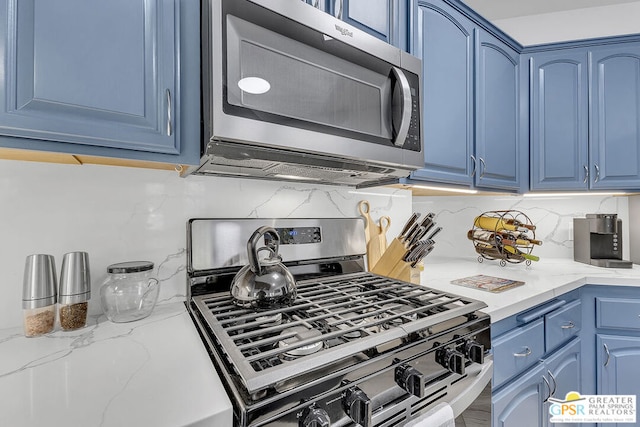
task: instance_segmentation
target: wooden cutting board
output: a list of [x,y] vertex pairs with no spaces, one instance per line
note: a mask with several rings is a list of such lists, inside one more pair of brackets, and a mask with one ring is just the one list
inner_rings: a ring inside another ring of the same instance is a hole
[[377,224],[370,215],[370,205],[368,201],[363,200],[359,203],[358,207],[360,214],[365,218],[365,237],[367,244],[367,261],[370,270],[378,261],[387,248],[386,233],[391,224],[391,219],[387,216],[380,218],[380,224]]

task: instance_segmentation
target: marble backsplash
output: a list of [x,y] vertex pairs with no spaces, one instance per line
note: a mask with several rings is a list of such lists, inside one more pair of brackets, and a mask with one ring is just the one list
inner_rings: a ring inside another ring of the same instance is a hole
[[535,238],[543,241],[542,245],[533,249],[533,254],[541,257],[540,262],[532,264],[533,268],[543,268],[545,259],[558,258],[573,259],[573,218],[582,217],[588,213],[616,213],[622,221],[623,255],[624,259],[629,259],[629,225],[628,198],[597,195],[532,197],[498,195],[492,196],[417,197],[412,198],[414,209],[420,212],[434,212],[436,221],[444,230],[436,237],[437,245],[430,256],[463,257],[477,257],[472,241],[467,239],[467,232],[472,228],[475,217],[487,211],[502,210],[516,210],[525,214],[536,225]]
[[359,217],[357,205],[362,198],[370,201],[373,219],[388,214],[393,220],[388,236],[396,236],[411,212],[412,195],[408,190],[385,189],[354,190],[350,188],[196,176],[181,179],[176,172],[95,165],[81,166],[0,160],[0,227],[2,238],[0,245],[0,259],[2,263],[0,310],[0,328],[20,326],[22,322],[22,286],[25,259],[28,254],[43,253],[54,255],[59,275],[63,254],[73,251],[89,252],[92,281],[92,298],[89,305],[89,315],[101,314],[99,289],[106,276],[106,267],[112,263],[139,260],[149,260],[155,263],[155,274],[162,284],[159,301],[184,300],[186,283],[186,223],[189,218],[200,217],[239,218],[306,217]]
[[0,257],[2,264],[0,311],[0,328],[20,326],[22,322],[22,285],[25,256],[35,253],[54,254],[59,273],[64,252],[85,251],[89,253],[92,277],[92,297],[89,307],[90,316],[101,314],[99,289],[106,276],[106,267],[112,263],[147,259],[155,263],[155,274],[161,283],[160,302],[183,300],[185,295],[186,259],[185,237],[187,219],[197,217],[240,218],[305,217],[359,217],[357,203],[364,199],[371,201],[373,219],[388,214],[393,220],[387,236],[389,241],[397,235],[412,211],[436,213],[436,222],[444,229],[437,237],[437,244],[431,256],[477,258],[472,243],[465,237],[476,215],[489,210],[515,209],[524,212],[537,226],[536,237],[545,243],[533,251],[542,258],[532,268],[544,268],[544,259],[555,258],[573,259],[572,219],[588,213],[617,213],[623,221],[624,257],[628,259],[629,214],[627,198],[594,195],[574,197],[530,198],[519,196],[468,196],[412,197],[410,191],[384,188],[356,190],[351,188],[212,177],[178,177],[177,172],[94,165],[81,166],[0,160],[0,228],[1,232]]

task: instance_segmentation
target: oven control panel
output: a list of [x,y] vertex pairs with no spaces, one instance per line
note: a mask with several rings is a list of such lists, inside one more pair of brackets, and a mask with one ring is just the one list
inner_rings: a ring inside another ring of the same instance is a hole
[[[276,231],[280,239],[280,245],[305,244],[322,243],[322,235],[320,227],[288,227],[286,228],[275,228]],[[265,238],[265,244],[269,245],[271,240],[270,236],[266,233]]]

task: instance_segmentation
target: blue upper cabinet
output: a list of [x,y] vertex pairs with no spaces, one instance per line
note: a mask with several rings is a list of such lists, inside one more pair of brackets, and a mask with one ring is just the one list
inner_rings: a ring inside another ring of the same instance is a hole
[[591,189],[632,190],[640,188],[640,43],[621,43],[588,48],[557,49],[529,55],[532,98],[531,111],[531,190],[587,190]]
[[0,144],[11,147],[182,163],[196,163],[199,156],[199,6],[197,0],[178,2],[174,0],[114,0],[102,3],[62,0],[54,2],[43,0],[0,0],[0,85],[0,135],[15,137],[1,139]]
[[558,189],[585,190],[589,187],[588,130],[588,84],[587,53],[586,48],[538,53],[529,57],[531,78],[531,190],[553,190]]
[[591,133],[590,156],[592,164],[592,189],[640,189],[640,42],[621,46],[605,46],[592,49],[590,60],[591,80]]
[[521,78],[518,52],[488,32],[444,0],[418,1],[414,53],[423,60],[423,116],[425,167],[411,174],[411,179],[463,185],[489,189],[520,190],[522,183],[522,155],[526,161],[527,127],[521,114]]
[[406,51],[409,51],[409,27],[408,23],[411,0],[303,0],[307,3],[332,14],[342,20],[386,42],[394,45]]
[[519,189],[520,183],[521,167],[526,166],[521,164],[521,152],[526,146],[526,125],[521,124],[520,111],[520,79],[519,54],[497,38],[485,31],[479,30],[477,40],[477,59],[476,136],[476,156],[477,162],[476,185],[480,187],[512,189]]
[[473,184],[474,154],[473,104],[474,96],[474,25],[470,20],[441,1],[433,0],[428,2],[419,2],[417,17],[416,40],[414,55],[421,57],[423,64],[423,119],[425,164],[424,168],[414,172],[411,178],[469,185]]

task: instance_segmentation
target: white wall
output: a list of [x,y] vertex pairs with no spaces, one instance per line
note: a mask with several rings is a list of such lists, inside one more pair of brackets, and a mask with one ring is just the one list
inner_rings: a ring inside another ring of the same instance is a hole
[[558,12],[494,20],[494,24],[524,46],[563,41],[586,39],[591,38],[640,33],[640,2],[635,2],[599,7],[594,7]]
[[139,260],[153,261],[156,266],[155,272],[161,283],[160,301],[184,301],[186,281],[185,264],[186,221],[193,217],[263,218],[282,217],[358,217],[357,203],[364,198],[370,201],[374,220],[384,214],[393,218],[389,236],[396,235],[411,212],[411,195],[408,190],[370,189],[359,191],[344,187],[319,186],[225,178],[197,177],[179,178],[176,172],[92,165],[81,166],[0,160],[0,291],[0,328],[18,326],[22,323],[22,283],[25,258],[28,254],[43,253],[55,255],[58,274],[64,253],[72,251],[85,251],[89,252],[92,280],[92,298],[89,305],[89,314],[100,314],[99,288],[106,276],[106,267],[112,263]]

